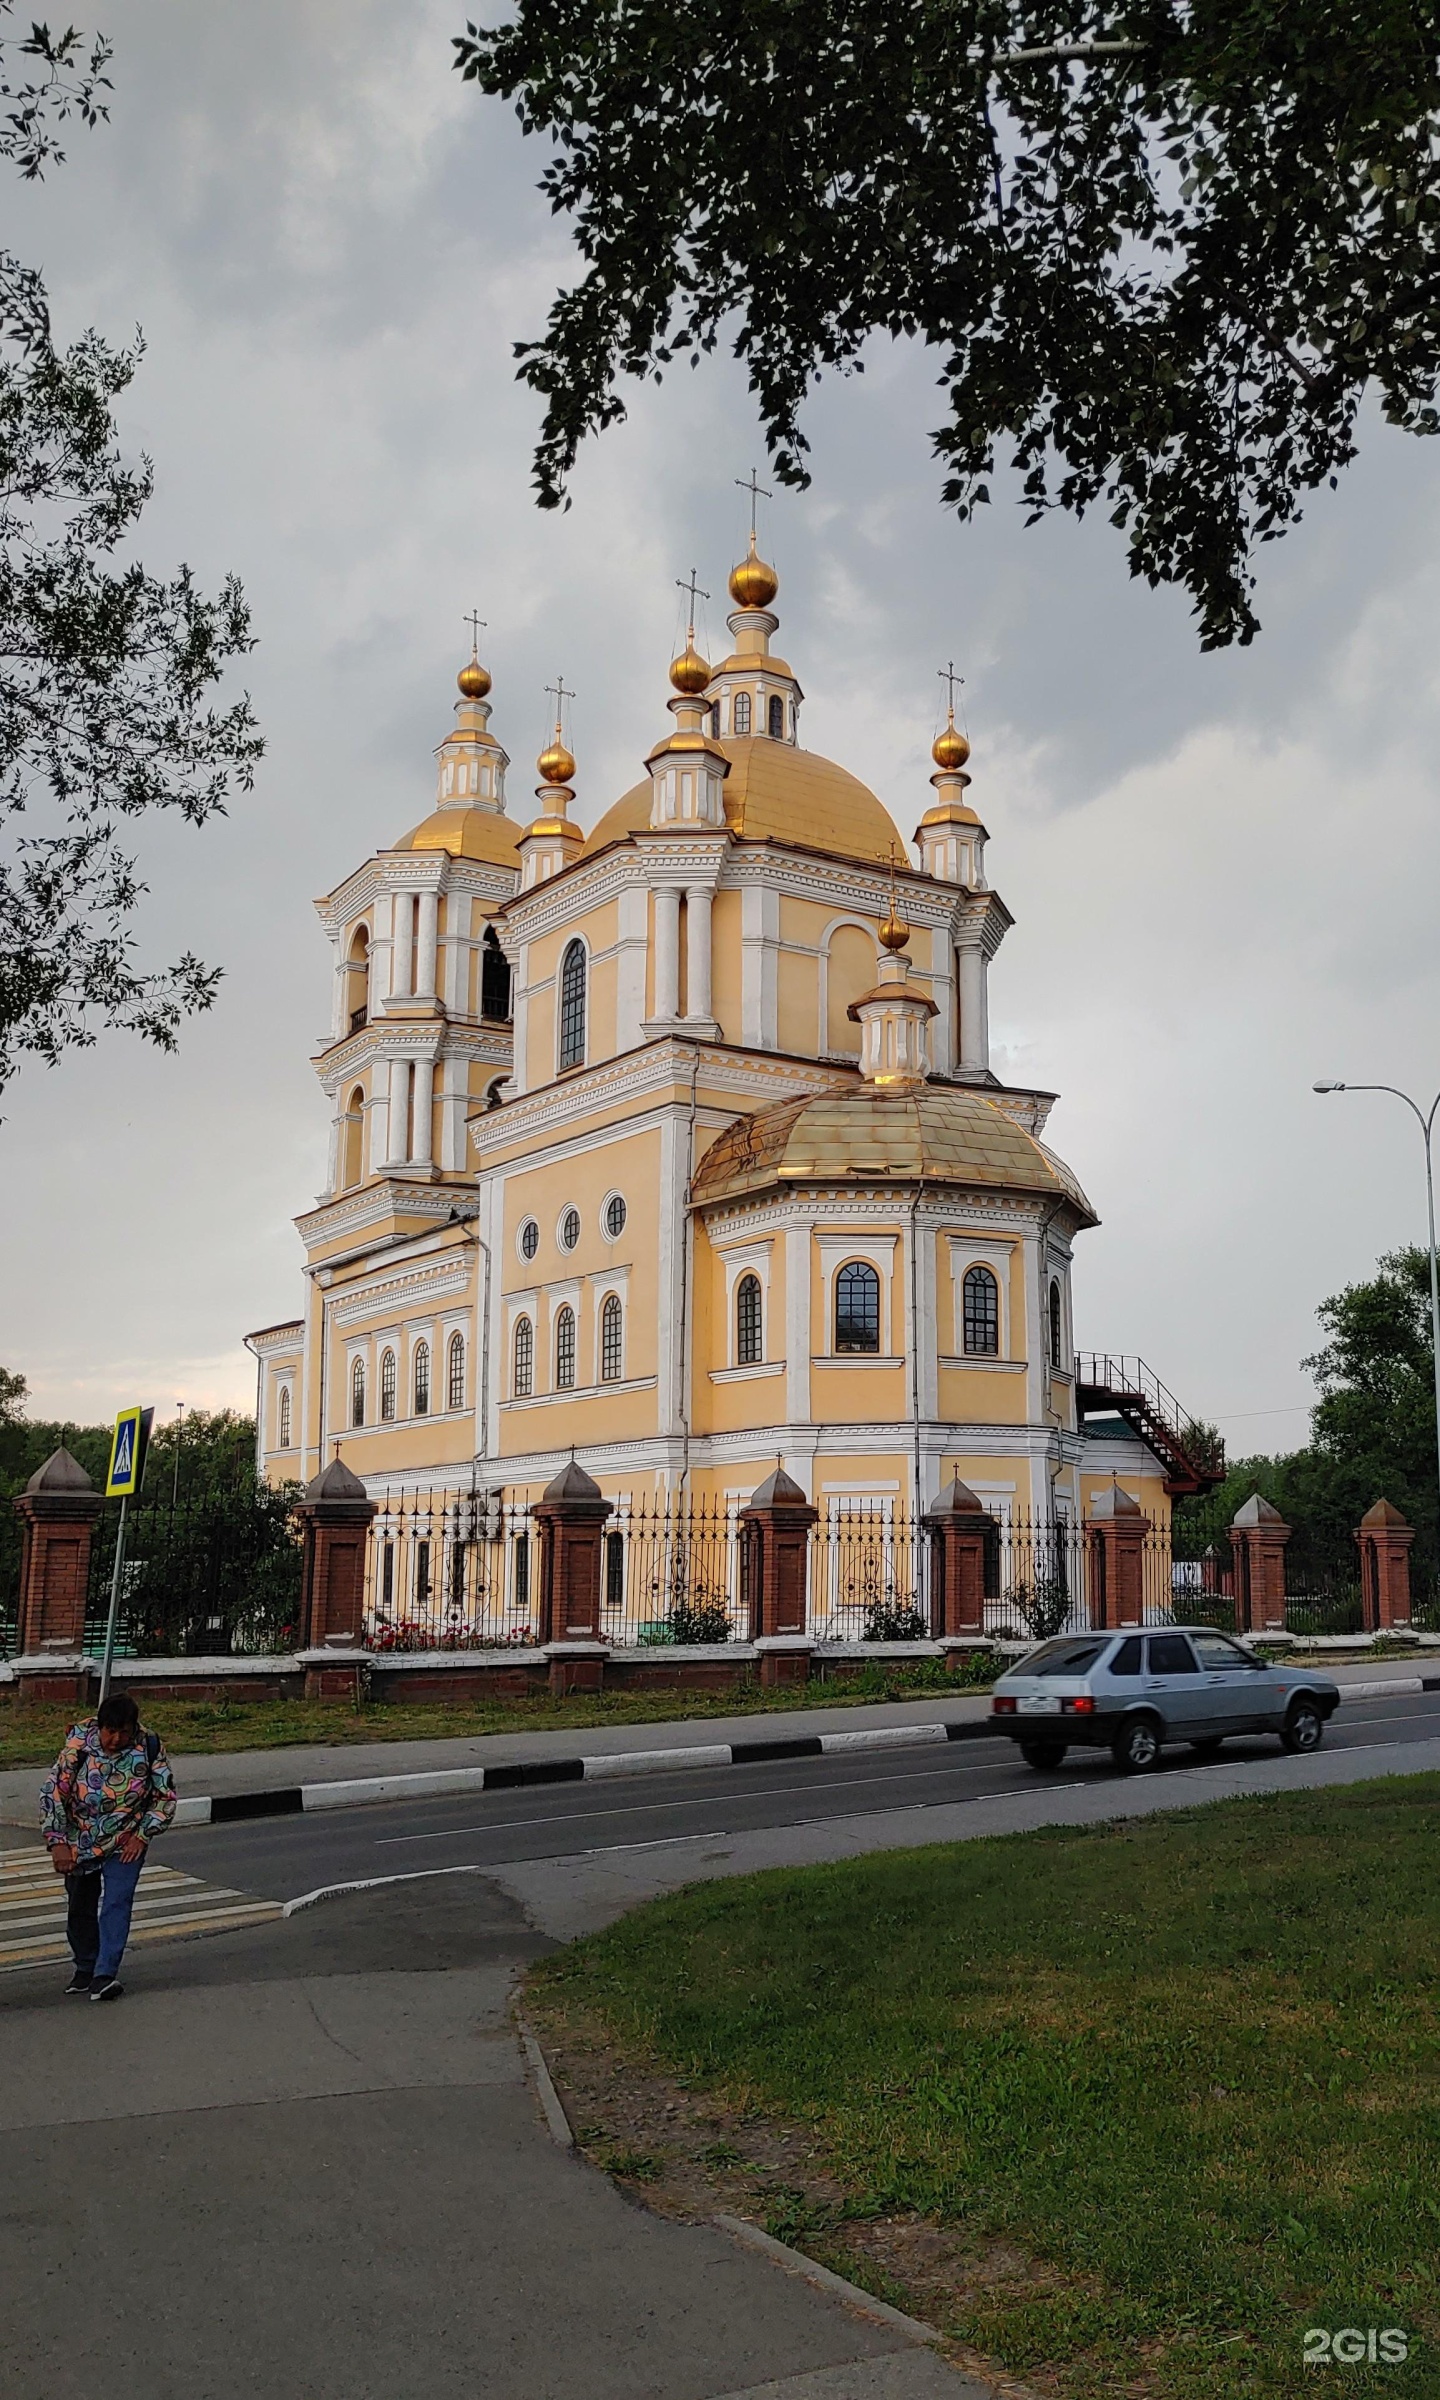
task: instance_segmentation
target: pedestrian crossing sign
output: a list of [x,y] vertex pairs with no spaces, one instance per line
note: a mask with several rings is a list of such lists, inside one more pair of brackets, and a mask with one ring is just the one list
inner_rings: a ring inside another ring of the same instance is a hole
[[137,1406],[120,1411],[115,1420],[111,1451],[105,1486],[105,1497],[133,1497],[140,1487],[153,1410]]

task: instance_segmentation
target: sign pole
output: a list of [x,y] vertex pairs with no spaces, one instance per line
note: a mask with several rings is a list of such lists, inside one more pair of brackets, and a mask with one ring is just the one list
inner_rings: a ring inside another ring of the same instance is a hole
[[120,1503],[99,1694],[99,1700],[102,1704],[108,1693],[111,1677],[118,1618],[118,1610],[123,1562],[125,1529],[128,1495],[122,1494]]

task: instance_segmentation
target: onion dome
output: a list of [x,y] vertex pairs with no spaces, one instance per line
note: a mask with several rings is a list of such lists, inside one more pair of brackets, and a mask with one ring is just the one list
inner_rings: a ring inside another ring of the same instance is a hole
[[937,737],[932,747],[932,757],[937,767],[946,773],[955,773],[964,767],[970,755],[971,746],[966,736],[955,727],[952,710],[946,726]]
[[480,663],[477,655],[472,654],[472,659],[460,671],[457,677],[457,685],[462,696],[469,701],[485,698],[491,690],[492,682],[490,674]]
[[778,592],[778,576],[773,568],[758,556],[755,533],[752,528],[747,557],[734,568],[730,574],[728,588],[737,606],[743,609],[768,608]]
[[704,693],[711,680],[711,669],[695,648],[692,634],[684,651],[672,661],[669,671],[670,681],[677,692],[688,697],[697,697]]
[[880,944],[886,951],[895,954],[904,949],[910,937],[912,927],[897,913],[892,896],[890,911],[879,927],[877,937]]
[[564,745],[557,725],[555,737],[537,759],[537,770],[544,784],[555,787],[568,785],[576,772],[576,762],[572,754]]

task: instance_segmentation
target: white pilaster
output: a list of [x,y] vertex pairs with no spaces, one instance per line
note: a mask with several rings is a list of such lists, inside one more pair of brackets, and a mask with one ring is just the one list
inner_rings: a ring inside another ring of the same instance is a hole
[[[471,896],[451,889],[446,895],[446,928],[443,949],[443,995],[447,1012],[453,1017],[469,1013],[470,951],[472,916]],[[474,1013],[479,1013],[477,996]]]
[[410,1061],[394,1057],[389,1061],[387,1125],[388,1143],[385,1163],[391,1165],[408,1164],[408,1133]]
[[962,1069],[988,1069],[988,1036],[986,1022],[985,968],[981,949],[977,942],[968,944],[957,951],[960,1011],[960,1065]]
[[708,1025],[712,1017],[712,888],[707,884],[687,886],[687,1019],[704,1021]]
[[413,1132],[411,1150],[411,1164],[427,1167],[433,1163],[433,1105],[434,1061],[427,1056],[414,1062]]
[[679,888],[663,883],[654,888],[655,929],[655,983],[652,1019],[663,1022],[672,1021],[677,1017],[679,996]]
[[616,1049],[619,1053],[639,1046],[643,1039],[648,948],[648,888],[638,881],[624,888],[619,895],[616,979]]
[[432,887],[420,890],[415,896],[416,920],[416,948],[413,989],[417,997],[433,998],[437,996],[436,976],[438,939],[438,891]]
[[787,1228],[785,1239],[786,1412],[788,1423],[793,1427],[808,1423],[811,1415],[810,1369],[812,1334],[810,1319],[810,1229],[806,1226]]
[[330,938],[334,962],[333,977],[332,1040],[339,1041],[348,1033],[349,1014],[348,986],[350,981],[347,965],[343,954],[341,933],[338,929]]
[[778,1047],[777,965],[779,932],[779,893],[761,884],[748,883],[742,887],[741,920],[742,948],[742,1041],[747,1047],[772,1050]]
[[511,1094],[517,1096],[530,1088],[528,1048],[529,962],[529,943],[523,943],[512,957],[513,1062],[511,1072]]
[[407,890],[393,895],[392,965],[390,993],[393,998],[408,998],[414,991],[414,921],[415,895]]

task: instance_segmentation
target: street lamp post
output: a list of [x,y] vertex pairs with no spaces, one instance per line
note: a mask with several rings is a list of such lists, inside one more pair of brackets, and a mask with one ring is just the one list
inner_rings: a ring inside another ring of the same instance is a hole
[[1440,1093],[1436,1096],[1427,1113],[1407,1094],[1395,1087],[1383,1085],[1354,1085],[1341,1082],[1316,1082],[1313,1087],[1316,1093],[1348,1092],[1383,1092],[1399,1098],[1410,1109],[1421,1129],[1425,1152],[1432,1342],[1435,1389],[1437,1462],[1437,1484],[1440,1484],[1440,1270],[1437,1265],[1432,1138],[1437,1113],[1440,1109]]

